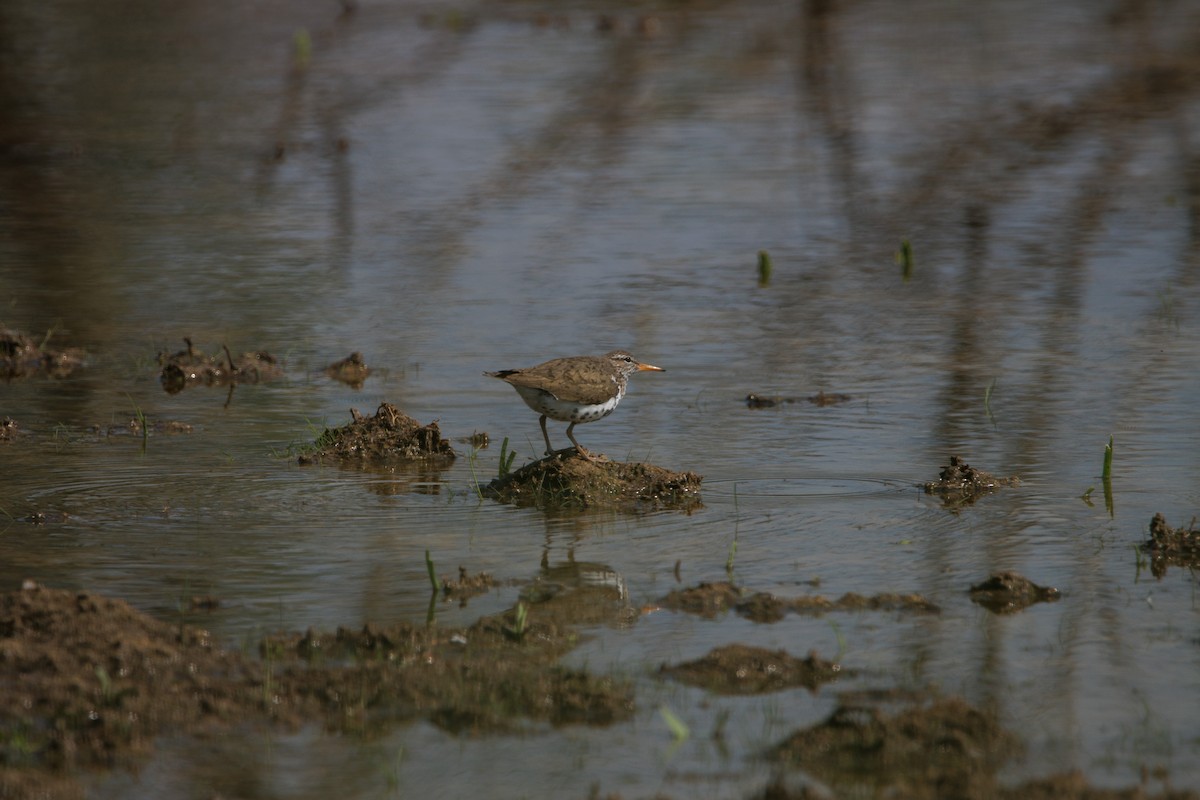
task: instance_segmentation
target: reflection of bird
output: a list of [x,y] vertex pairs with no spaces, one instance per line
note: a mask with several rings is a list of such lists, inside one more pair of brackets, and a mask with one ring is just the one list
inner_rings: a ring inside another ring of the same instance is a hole
[[638,371],[666,371],[659,367],[638,362],[627,351],[615,350],[603,356],[581,356],[555,359],[529,368],[483,373],[507,382],[513,386],[528,406],[541,415],[539,422],[544,436],[548,455],[553,453],[546,427],[546,418],[570,422],[566,434],[581,456],[595,460],[574,438],[573,429],[576,424],[596,421],[612,413],[626,393],[629,376]]

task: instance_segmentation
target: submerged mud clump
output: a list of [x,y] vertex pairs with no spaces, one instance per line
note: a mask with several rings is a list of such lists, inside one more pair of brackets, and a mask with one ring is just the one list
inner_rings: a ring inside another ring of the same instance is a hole
[[327,366],[324,370],[325,375],[348,385],[355,389],[360,389],[371,371],[366,364],[360,352],[353,352],[348,356]]
[[52,377],[66,377],[83,363],[84,352],[77,348],[55,349],[47,346],[49,335],[39,344],[21,332],[4,328],[0,333],[0,379],[9,380],[34,374],[42,374]]
[[326,429],[312,445],[310,450],[299,456],[299,463],[305,465],[333,461],[379,462],[395,459],[413,460],[424,459],[454,460],[455,454],[448,441],[442,438],[436,421],[424,426],[386,401],[379,406],[374,417],[364,417],[355,409],[351,409],[352,422],[338,429]]
[[701,687],[718,694],[732,695],[759,694],[797,687],[813,690],[824,683],[836,680],[842,672],[838,664],[823,660],[814,652],[804,659],[797,658],[782,650],[774,651],[738,644],[733,644],[715,649],[700,659],[673,666],[663,665],[660,669],[660,674],[690,685]]
[[264,351],[248,352],[235,359],[227,346],[223,346],[223,353],[212,356],[195,351],[191,340],[185,336],[186,349],[172,353],[159,353],[158,360],[161,366],[160,380],[165,391],[174,394],[194,385],[219,386],[232,386],[242,383],[256,383],[281,377],[284,373],[272,355]]
[[924,493],[939,495],[947,507],[956,508],[970,504],[979,498],[995,491],[999,488],[1020,485],[1019,477],[997,477],[970,466],[958,456],[951,456],[948,465],[941,470],[938,481],[924,483]]
[[542,508],[586,508],[601,507],[632,511],[663,509],[691,511],[702,507],[700,496],[701,476],[691,472],[674,472],[649,464],[589,460],[572,449],[554,454],[493,480],[483,491],[498,501],[519,506],[536,506]]
[[865,796],[887,795],[910,798],[973,797],[981,781],[990,782],[1001,764],[1020,750],[1017,738],[1003,729],[993,715],[979,710],[960,698],[940,698],[890,714],[877,707],[840,704],[826,720],[812,727],[795,732],[770,751],[770,758],[799,766],[849,794],[862,794],[852,789],[873,785],[879,792],[866,791]]
[[818,595],[784,599],[766,592],[751,593],[727,582],[712,583],[701,583],[696,586],[672,591],[658,601],[659,606],[667,609],[692,613],[711,618],[731,609],[741,616],[755,622],[770,623],[779,621],[789,613],[817,615],[832,611],[852,611],[891,610],[921,613],[940,613],[939,606],[918,594],[882,593],[870,596],[848,593],[834,600]]
[[202,734],[221,727],[271,722],[293,728],[315,721],[334,731],[364,732],[423,717],[448,731],[493,732],[520,729],[523,721],[602,725],[630,718],[634,706],[629,683],[558,665],[556,661],[578,643],[577,631],[534,609],[483,618],[469,628],[399,625],[269,637],[261,642],[262,660],[214,647],[206,631],[149,618],[122,601],[85,593],[29,586],[0,597],[0,796],[82,796],[82,790],[70,782],[77,770],[133,767],[150,752],[157,736]]
[[1169,526],[1163,513],[1156,513],[1150,523],[1149,530],[1150,538],[1141,545],[1141,549],[1151,555],[1151,571],[1157,578],[1165,575],[1168,565],[1173,565],[1189,569],[1200,567],[1200,528],[1196,527],[1195,517],[1188,526],[1175,528]]
[[1057,588],[1040,586],[1014,572],[1007,571],[993,574],[986,580],[970,588],[969,592],[972,601],[994,613],[1003,614],[1015,613],[1037,602],[1052,602],[1060,599],[1061,594]]
[[775,396],[768,396],[751,393],[744,399],[748,408],[753,409],[775,408],[784,405],[805,402],[822,407],[839,404],[852,400],[853,396],[837,393],[827,393],[820,391],[816,394],[804,398]]

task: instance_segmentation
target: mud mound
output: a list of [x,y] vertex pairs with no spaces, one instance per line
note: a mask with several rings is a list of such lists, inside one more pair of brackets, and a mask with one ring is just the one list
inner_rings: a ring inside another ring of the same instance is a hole
[[764,592],[751,593],[727,582],[701,583],[695,587],[673,590],[657,602],[663,608],[697,614],[710,618],[731,609],[741,616],[756,622],[767,623],[779,621],[789,613],[817,615],[832,611],[896,610],[923,613],[941,613],[937,605],[918,594],[883,593],[870,596],[848,593],[834,600],[818,595],[795,598],[783,598]]
[[1037,602],[1052,602],[1060,599],[1061,594],[1057,588],[1040,586],[1014,572],[1000,572],[992,575],[986,580],[970,588],[969,592],[972,601],[995,613],[1002,614],[1015,613]]
[[499,501],[519,506],[535,506],[541,508],[611,508],[632,512],[665,509],[689,511],[702,508],[699,491],[702,477],[692,472],[674,472],[649,464],[589,460],[571,448],[527,465],[492,481],[484,490],[487,495]]
[[869,781],[891,796],[920,798],[977,796],[980,783],[990,783],[997,768],[1019,750],[1017,738],[1003,729],[992,715],[976,709],[960,698],[937,699],[889,714],[876,707],[840,705],[823,723],[794,733],[770,751],[770,758],[800,766],[837,787],[848,790]]
[[814,690],[823,683],[836,680],[842,672],[838,664],[820,659],[815,652],[803,659],[797,658],[782,650],[774,651],[738,644],[734,644],[714,649],[701,659],[672,666],[662,665],[660,674],[690,685],[701,687],[718,694],[735,695],[767,693],[789,688],[802,687]]
[[255,383],[280,378],[284,373],[272,355],[264,351],[248,352],[235,359],[227,346],[223,346],[223,354],[209,355],[196,351],[190,339],[185,337],[186,349],[172,354],[159,353],[158,360],[161,367],[160,380],[165,391],[171,394],[177,393],[188,387],[199,385],[212,386],[232,386],[242,383]]
[[629,683],[559,666],[556,660],[579,642],[578,632],[536,606],[481,619],[469,628],[368,625],[357,631],[279,635],[262,640],[262,661],[213,647],[205,630],[154,620],[119,600],[31,585],[0,598],[0,797],[83,795],[69,779],[76,769],[130,768],[148,753],[156,736],[199,734],[219,726],[269,722],[293,727],[319,720],[335,731],[364,732],[421,717],[450,731],[493,732],[522,729],[531,720],[555,725],[584,724],[602,725],[629,718],[634,706]]
[[324,370],[325,375],[348,385],[355,389],[360,389],[371,371],[366,364],[360,352],[353,352],[348,356],[327,366]]
[[941,470],[938,481],[923,484],[925,493],[939,495],[946,507],[956,509],[973,503],[981,497],[994,492],[999,488],[1020,485],[1019,477],[998,477],[974,468],[970,466],[958,456],[951,456],[948,465]]
[[424,426],[389,403],[382,403],[373,417],[364,417],[355,409],[351,409],[352,422],[340,428],[326,430],[299,459],[300,464],[305,465],[323,462],[383,462],[396,459],[405,460],[430,459],[454,460],[455,454],[448,441],[442,438],[436,421]]
[[1151,571],[1157,578],[1165,575],[1168,566],[1173,565],[1193,570],[1200,566],[1200,528],[1197,529],[1195,517],[1187,527],[1173,528],[1167,524],[1165,517],[1162,513],[1156,513],[1152,519],[1149,528],[1150,538],[1141,545],[1141,549],[1151,555]]
[[66,377],[83,363],[84,352],[77,348],[55,349],[47,346],[49,333],[40,344],[18,331],[5,329],[0,331],[0,379],[8,380],[35,374],[43,374],[52,377]]

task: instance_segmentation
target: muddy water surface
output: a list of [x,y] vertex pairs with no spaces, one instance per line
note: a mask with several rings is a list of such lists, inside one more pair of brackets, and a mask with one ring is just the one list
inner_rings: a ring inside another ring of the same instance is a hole
[[[539,606],[569,633],[559,665],[631,686],[632,712],[601,726],[518,713],[520,733],[446,729],[429,713],[399,714],[367,735],[334,732],[317,714],[301,728],[237,724],[216,734],[169,728],[131,766],[73,774],[94,797],[456,796],[539,797],[752,796],[772,779],[846,787],[837,771],[763,756],[862,697],[887,696],[879,720],[906,713],[893,693],[960,697],[1021,741],[964,791],[1078,771],[1094,786],[1200,787],[1195,575],[1184,563],[1153,575],[1141,545],[1155,512],[1181,527],[1200,511],[1200,357],[1197,226],[1200,191],[1200,19],[1190,4],[954,3],[532,4],[271,3],[232,7],[15,1],[1,8],[0,323],[47,347],[82,349],[83,364],[62,377],[34,371],[0,384],[0,413],[17,424],[0,442],[0,589],[17,590],[23,581],[119,598],[158,620],[204,628],[225,649],[256,659],[265,634],[430,624],[450,631]],[[515,508],[481,498],[475,487],[496,477],[505,436],[519,466],[541,455],[537,419],[511,390],[481,373],[622,347],[668,372],[636,376],[618,411],[575,432],[591,451],[703,475],[702,509],[635,514]],[[459,458],[414,466],[299,465],[299,453],[322,433],[388,403],[442,432]],[[713,693],[659,673],[734,644],[839,662],[838,681],[754,695]],[[730,608],[706,617],[663,605],[670,591],[721,581],[783,599],[919,594],[941,612],[865,607],[755,621]],[[179,351],[186,336],[205,354],[269,352],[282,371],[271,379],[164,391],[158,354]],[[1001,616],[971,601],[970,588],[1009,570],[1062,595]],[[952,457],[1018,482],[960,504],[923,491]],[[468,598],[430,597],[426,551],[442,577],[488,572],[494,586]],[[358,350],[372,371],[360,387],[329,378],[324,368]],[[772,275],[760,286],[758,251],[770,252]],[[750,408],[748,394],[798,400]],[[1112,435],[1112,481],[1098,477]],[[492,444],[476,453],[467,438],[485,430]],[[910,242],[909,278],[895,255]],[[0,753],[19,766],[11,736]]]

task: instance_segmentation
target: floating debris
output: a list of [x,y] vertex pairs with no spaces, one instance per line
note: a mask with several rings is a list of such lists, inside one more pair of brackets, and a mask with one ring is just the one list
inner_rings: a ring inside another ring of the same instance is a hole
[[993,574],[986,580],[970,588],[969,592],[972,601],[995,613],[1006,614],[1018,612],[1035,603],[1057,601],[1062,596],[1057,588],[1040,586],[1014,572],[1008,571]]
[[380,404],[374,417],[364,417],[355,409],[351,409],[352,422],[340,428],[325,430],[308,451],[300,455],[299,464],[306,465],[327,461],[348,461],[377,462],[398,459],[410,460],[425,459],[454,460],[455,454],[448,441],[442,438],[436,421],[424,426],[389,403]]

